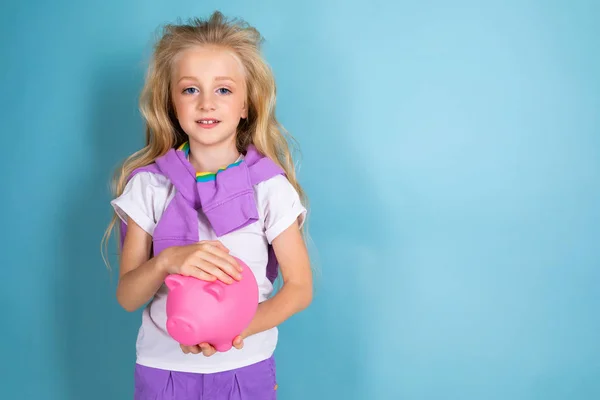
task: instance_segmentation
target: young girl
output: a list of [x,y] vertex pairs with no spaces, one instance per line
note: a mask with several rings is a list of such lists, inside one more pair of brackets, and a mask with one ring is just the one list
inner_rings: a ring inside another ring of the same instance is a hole
[[[275,399],[277,388],[273,355],[278,339],[277,326],[310,304],[312,297],[312,275],[302,232],[306,211],[303,192],[297,181],[288,144],[275,117],[275,85],[272,73],[260,54],[260,33],[243,22],[227,20],[218,11],[208,20],[195,19],[188,25],[168,25],[156,47],[141,98],[141,110],[147,123],[145,147],[128,158],[120,169],[116,181],[115,216],[105,236],[105,241],[117,221],[121,220],[121,254],[117,299],[125,310],[134,311],[145,305],[136,345],[137,353],[135,380],[136,399]],[[217,279],[228,284],[240,278],[240,270],[233,256],[245,261],[256,277],[259,289],[258,310],[248,328],[233,340],[233,349],[220,353],[209,343],[183,347],[170,337],[166,328],[166,277],[170,274],[180,274],[210,281]],[[273,282],[279,271],[284,283],[273,297]]]

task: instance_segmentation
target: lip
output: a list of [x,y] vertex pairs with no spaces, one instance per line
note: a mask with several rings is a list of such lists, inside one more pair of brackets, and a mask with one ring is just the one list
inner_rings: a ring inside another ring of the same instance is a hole
[[[213,118],[204,118],[202,119],[196,120],[197,125],[205,129],[210,129],[216,127],[221,121],[218,120]],[[200,121],[217,121],[209,124],[200,122]]]

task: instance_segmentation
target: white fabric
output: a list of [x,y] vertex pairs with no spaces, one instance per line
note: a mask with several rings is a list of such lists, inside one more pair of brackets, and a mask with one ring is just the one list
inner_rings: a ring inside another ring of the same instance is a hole
[[[258,281],[260,302],[265,301],[272,294],[273,286],[266,276],[266,267],[268,259],[268,245],[282,232],[298,219],[302,225],[306,215],[306,210],[302,204],[296,190],[284,176],[279,175],[254,186],[256,201],[259,213],[259,221],[224,236],[217,238],[203,212],[198,212],[200,240],[219,240],[230,250],[231,254],[243,260],[251,269]],[[274,328],[246,338],[242,350],[233,349],[207,357],[200,354],[183,354],[178,343],[169,336],[166,330],[166,301],[167,287],[163,285],[143,312],[141,325],[136,344],[138,363],[145,366],[176,371],[210,373],[239,368],[269,358],[275,350],[278,338],[278,329]],[[128,215],[143,229],[151,235],[176,190],[166,177],[148,172],[141,172],[131,179],[121,196],[111,202],[119,217],[126,222]]]

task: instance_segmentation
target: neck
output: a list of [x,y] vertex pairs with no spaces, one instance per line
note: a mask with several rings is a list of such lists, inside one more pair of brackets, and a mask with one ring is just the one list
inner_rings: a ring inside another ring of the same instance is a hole
[[197,143],[190,140],[190,150],[189,161],[197,172],[208,172],[215,173],[221,168],[233,163],[238,159],[240,154],[238,151],[234,141],[230,143],[221,143],[217,145],[207,146]]

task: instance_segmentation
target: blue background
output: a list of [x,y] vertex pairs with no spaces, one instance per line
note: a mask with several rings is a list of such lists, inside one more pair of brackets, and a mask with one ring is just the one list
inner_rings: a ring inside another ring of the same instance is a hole
[[320,272],[313,306],[282,325],[278,356],[280,399],[458,399],[463,400],[600,399],[600,24],[600,3],[592,1],[417,2],[395,1],[128,1],[106,0],[102,2],[3,2],[0,11],[0,108],[2,144],[2,261],[1,398],[27,399],[127,399],[133,394],[134,343],[140,316],[122,311],[115,300],[116,274],[111,279],[100,257],[100,240],[110,216],[108,181],[116,163],[142,145],[143,135],[137,102],[156,27],[189,16],[206,16],[216,8],[254,23],[266,37],[265,52],[278,81],[278,117],[302,145],[300,178],[311,199],[311,231],[315,264]]

